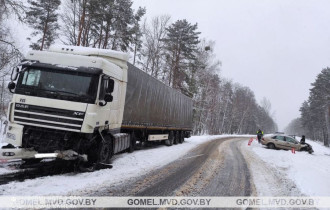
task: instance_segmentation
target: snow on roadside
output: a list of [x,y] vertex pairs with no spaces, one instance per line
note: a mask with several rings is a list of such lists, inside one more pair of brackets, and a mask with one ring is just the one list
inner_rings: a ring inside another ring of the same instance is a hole
[[[294,155],[291,151],[281,150],[272,150],[268,149],[264,146],[259,145],[257,141],[253,141],[250,149],[264,162],[265,162],[275,170],[282,174],[285,174],[288,179],[292,180],[302,193],[308,196],[330,196],[330,181],[329,177],[330,173],[330,148],[325,147],[313,141],[307,140],[306,142],[312,145],[315,152],[311,155],[306,152],[296,152]],[[298,136],[296,139],[300,139]]]
[[195,136],[185,140],[184,144],[175,145],[170,147],[164,146],[159,146],[155,148],[140,150],[130,154],[126,153],[115,156],[113,162],[113,169],[105,169],[89,173],[71,174],[44,177],[30,180],[26,180],[23,182],[15,182],[0,186],[0,194],[3,195],[60,195],[74,195],[75,191],[82,190],[94,189],[98,186],[107,185],[107,186],[116,185],[123,183],[127,180],[134,177],[139,177],[147,173],[152,170],[159,168],[183,156],[190,150],[198,145],[215,139],[228,137],[230,135],[222,135],[218,136]]

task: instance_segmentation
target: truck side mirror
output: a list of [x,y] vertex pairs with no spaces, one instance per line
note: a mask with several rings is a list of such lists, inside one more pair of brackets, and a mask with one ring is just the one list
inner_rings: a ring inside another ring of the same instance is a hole
[[16,84],[15,83],[11,81],[12,82],[8,83],[8,88],[10,91],[11,93],[12,91],[12,90],[16,88]]
[[109,79],[108,88],[108,93],[112,93],[114,90],[114,80],[113,79]]
[[21,70],[17,67],[14,67],[11,74],[11,80],[14,81],[16,80],[20,71],[18,70]]
[[112,97],[111,93],[107,93],[104,98],[104,101],[107,102],[112,102],[113,100],[113,95]]

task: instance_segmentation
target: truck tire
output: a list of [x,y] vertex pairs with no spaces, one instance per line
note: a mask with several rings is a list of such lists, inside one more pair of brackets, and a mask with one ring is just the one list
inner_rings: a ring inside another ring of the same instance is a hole
[[173,131],[170,131],[169,134],[168,140],[165,140],[165,145],[170,146],[172,146],[174,141],[174,137],[175,139]]
[[134,152],[136,145],[136,138],[133,132],[130,136],[130,146],[128,150],[129,154],[130,153]]
[[179,143],[182,144],[184,141],[184,134],[185,136],[184,131],[180,131],[180,139]]
[[178,131],[176,131],[175,134],[174,144],[176,145],[177,144],[180,142],[180,132]]
[[98,149],[98,158],[97,162],[100,163],[104,163],[108,164],[109,163],[110,149],[110,143],[107,142],[103,143],[105,142],[100,142]]
[[111,137],[109,134],[104,136],[104,141],[100,141],[98,144],[97,157],[97,161],[98,163],[102,163],[109,164],[111,159],[113,155],[113,142]]

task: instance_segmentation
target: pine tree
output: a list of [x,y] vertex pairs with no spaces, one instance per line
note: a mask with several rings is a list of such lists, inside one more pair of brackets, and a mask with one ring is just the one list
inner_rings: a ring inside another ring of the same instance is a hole
[[34,37],[37,36],[40,38],[35,42],[30,45],[31,49],[42,50],[45,48],[48,48],[55,40],[58,36],[57,30],[59,29],[59,25],[57,21],[58,14],[56,12],[61,4],[61,0],[28,0],[29,4],[30,4],[29,11],[26,12],[27,19],[27,23],[34,29],[34,32],[30,35]]
[[139,23],[142,17],[145,13],[145,8],[140,8],[135,12],[132,8],[132,0],[71,0],[73,1],[66,0],[63,8],[64,12],[62,15],[62,21],[65,23],[61,30],[63,35],[65,38],[64,43],[67,43],[79,46],[93,47],[97,48],[117,50],[126,51],[130,50],[134,51],[135,47],[138,50],[140,46],[140,31]]
[[167,28],[167,37],[163,40],[165,43],[167,51],[166,57],[168,65],[169,65],[168,69],[169,73],[168,84],[175,88],[185,92],[187,88],[184,83],[187,79],[187,72],[189,65],[192,61],[196,59],[195,55],[197,51],[197,47],[199,42],[199,36],[200,32],[197,32],[197,24],[193,25],[189,23],[185,20],[179,20],[177,21]]
[[133,65],[135,65],[136,59],[136,58],[141,50],[142,48],[142,32],[140,24],[141,19],[146,12],[146,9],[140,7],[134,16],[134,22],[131,32],[132,30],[132,39],[133,37],[132,44],[134,45],[132,50],[134,55],[133,56]]
[[326,115],[328,107],[328,98],[330,95],[330,68],[326,68],[321,71],[321,72],[317,77],[315,82],[313,83],[312,84],[312,89],[310,90],[310,94],[309,98],[311,115],[311,119],[316,129],[317,134],[318,138],[323,140],[324,144],[329,147],[328,137],[329,139],[330,135],[327,130],[326,121]]
[[114,3],[113,13],[115,18],[111,22],[110,33],[112,33],[112,37],[111,40],[106,40],[105,44],[109,45],[112,50],[128,51],[131,44],[135,44],[136,39],[135,35],[139,33],[136,27],[137,24],[145,13],[145,8],[139,8],[135,14],[132,8],[133,1],[129,0],[116,0]]
[[301,113],[301,121],[307,136],[307,137],[311,138],[315,140],[323,141],[324,145],[329,146],[330,130],[329,120],[330,116],[329,117],[330,97],[330,68],[324,68],[321,72],[317,77],[310,90],[310,94],[308,100],[303,103],[300,109]]

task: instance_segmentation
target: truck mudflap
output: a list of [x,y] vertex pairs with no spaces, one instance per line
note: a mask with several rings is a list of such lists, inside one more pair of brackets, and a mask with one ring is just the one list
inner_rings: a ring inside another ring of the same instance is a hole
[[8,160],[17,159],[38,159],[57,158],[67,160],[72,160],[79,159],[83,161],[87,161],[87,155],[81,155],[72,150],[58,151],[53,152],[55,153],[39,153],[33,150],[31,150],[20,148],[3,148],[1,149],[0,150],[0,160],[4,161]]

